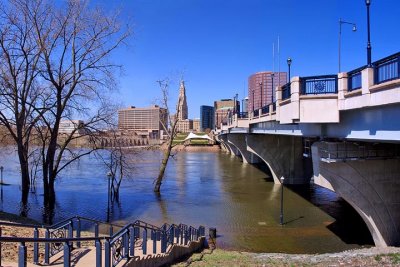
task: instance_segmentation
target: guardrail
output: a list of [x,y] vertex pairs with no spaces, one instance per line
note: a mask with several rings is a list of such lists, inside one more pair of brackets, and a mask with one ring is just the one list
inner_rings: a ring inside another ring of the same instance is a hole
[[348,90],[346,91],[350,92],[361,88],[362,86],[362,70],[363,70],[367,67],[365,66],[358,68],[347,73],[348,75]]
[[282,86],[282,100],[285,100],[290,98],[291,96],[291,84],[290,82]]
[[245,119],[243,118],[248,118],[248,112],[239,112],[237,113],[238,117],[238,118]]
[[[2,243],[7,242],[19,243],[18,252],[18,266],[27,266],[27,250],[26,243],[33,243],[33,263],[39,264],[39,244],[44,244],[44,264],[50,264],[50,258],[59,253],[63,252],[62,259],[63,257],[64,267],[71,267],[71,252],[74,248],[74,243],[76,248],[81,247],[81,242],[86,241],[95,241],[96,254],[95,267],[102,267],[102,246],[104,250],[105,267],[117,266],[124,259],[128,260],[135,257],[135,248],[139,247],[144,255],[163,253],[168,253],[168,248],[171,249],[175,245],[186,245],[190,242],[205,236],[205,228],[202,226],[196,228],[182,224],[178,225],[172,224],[173,225],[164,224],[161,228],[139,220],[124,226],[97,221],[89,218],[74,216],[64,221],[51,226],[36,225],[28,224],[0,223],[0,253]],[[1,236],[2,230],[2,226],[9,226],[29,228],[34,228],[33,238],[27,237],[17,237]],[[91,223],[94,224],[95,233],[93,237],[81,237],[81,222]],[[105,224],[109,226],[109,235],[103,236],[99,236],[99,224]],[[148,239],[152,240],[152,250],[149,254],[147,250]],[[45,238],[39,237],[39,230],[45,230]],[[157,241],[161,241],[161,249],[157,251]],[[121,228],[118,232],[112,233],[115,227]],[[0,267],[1,265],[1,253],[0,255]]]
[[374,71],[374,80],[375,84],[377,84],[396,79],[400,79],[400,53],[397,53],[390,56],[384,58],[373,63]]
[[301,88],[301,94],[303,95],[307,95],[314,94],[312,95],[321,94],[335,94],[338,92],[338,88],[337,83],[338,85],[337,75],[324,75],[322,76],[318,76],[302,77],[300,78]]
[[263,107],[262,106],[261,113],[263,115],[270,113],[269,112],[269,104],[267,105]]

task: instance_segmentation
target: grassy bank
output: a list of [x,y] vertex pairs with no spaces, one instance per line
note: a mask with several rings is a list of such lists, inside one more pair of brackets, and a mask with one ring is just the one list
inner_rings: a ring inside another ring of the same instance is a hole
[[271,266],[277,267],[290,266],[316,266],[320,267],[331,266],[348,266],[352,267],[357,266],[400,266],[400,248],[376,248],[352,250],[339,253],[321,254],[310,255],[298,254],[261,253],[261,254],[223,250],[217,249],[213,251],[207,249],[201,253],[195,254],[184,262],[173,265],[178,267],[189,266]]

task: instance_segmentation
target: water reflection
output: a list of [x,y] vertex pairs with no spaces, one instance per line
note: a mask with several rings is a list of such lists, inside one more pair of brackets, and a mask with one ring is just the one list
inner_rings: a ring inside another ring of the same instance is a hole
[[[154,195],[153,190],[153,180],[157,176],[161,155],[160,151],[142,151],[135,164],[134,178],[123,181],[120,193],[120,201],[112,204],[109,216],[110,221],[121,223],[138,219],[144,220],[150,223],[160,225],[165,222],[216,227],[218,235],[218,246],[233,249],[263,252],[319,253],[354,248],[369,242],[359,238],[347,240],[340,234],[348,230],[356,216],[354,210],[346,208],[346,204],[329,191],[318,187],[285,187],[285,226],[279,226],[280,200],[280,186],[273,183],[269,175],[251,165],[243,164],[239,159],[230,157],[222,153],[180,153],[168,165],[161,195]],[[55,222],[76,215],[102,220],[107,220],[107,171],[95,157],[81,159],[80,164],[73,165],[56,181],[57,202],[52,210],[45,209],[41,203],[41,185],[38,180],[37,189],[38,194],[31,194],[25,212],[30,217],[44,222],[51,221]],[[19,213],[19,177],[13,172],[14,166],[10,163],[5,170],[5,175],[12,185],[4,188],[4,197],[1,203],[3,212]],[[13,162],[12,155],[3,156],[3,162]],[[368,232],[363,231],[360,235],[369,236]]]

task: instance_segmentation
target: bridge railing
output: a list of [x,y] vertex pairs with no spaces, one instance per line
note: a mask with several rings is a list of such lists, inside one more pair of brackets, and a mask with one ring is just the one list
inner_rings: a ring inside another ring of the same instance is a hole
[[261,113],[263,115],[268,114],[270,111],[270,104],[267,105],[263,107],[262,106]]
[[257,109],[253,111],[253,117],[258,117],[259,115],[259,109]]
[[290,98],[291,96],[291,84],[290,82],[282,86],[282,100],[285,100]]
[[320,76],[300,77],[301,89],[301,94],[304,95],[328,94],[337,94],[338,92],[338,82],[337,75],[324,75]]
[[367,67],[365,66],[358,68],[347,73],[348,75],[348,90],[346,91],[350,92],[359,89],[361,89],[362,85],[362,70],[363,70]]
[[239,119],[243,119],[248,118],[248,112],[238,112],[237,114]]
[[374,71],[374,80],[375,84],[378,84],[392,80],[400,78],[400,53],[397,53],[390,56],[384,58],[373,63]]

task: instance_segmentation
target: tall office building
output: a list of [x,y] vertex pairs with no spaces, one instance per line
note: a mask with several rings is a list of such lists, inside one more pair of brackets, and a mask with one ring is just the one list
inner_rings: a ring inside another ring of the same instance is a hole
[[235,104],[235,100],[231,99],[223,99],[218,101],[214,101],[214,118],[215,126],[216,128],[220,128],[221,124],[227,124],[229,115],[231,115],[235,112],[239,112],[240,108],[240,102],[236,100],[236,107]]
[[201,107],[200,105],[200,130],[204,132],[207,129],[214,129],[214,108],[215,107],[202,105]]
[[249,112],[259,109],[275,101],[275,89],[277,86],[281,86],[287,83],[287,72],[279,72],[263,71],[251,75],[248,79],[248,98],[249,98],[247,110]]
[[167,110],[156,105],[146,108],[137,108],[133,106],[128,108],[119,110],[118,113],[118,126],[119,130],[129,130],[133,131],[139,135],[143,136],[147,136],[151,139],[157,139],[162,138],[165,133],[166,135],[166,129],[168,121],[168,117]]

